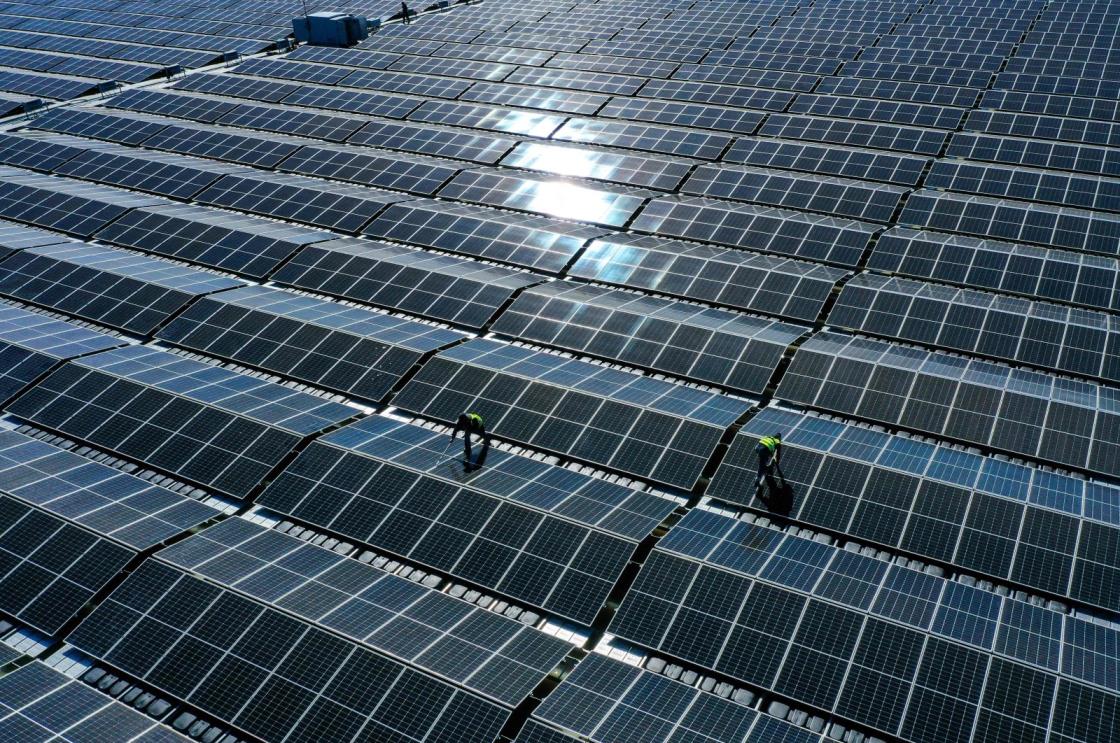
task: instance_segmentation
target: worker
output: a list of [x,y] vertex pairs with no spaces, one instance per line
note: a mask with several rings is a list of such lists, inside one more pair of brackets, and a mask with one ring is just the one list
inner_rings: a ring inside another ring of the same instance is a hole
[[401,5],[401,13],[402,19],[404,24],[410,24],[411,22],[410,10],[406,3],[402,0]]
[[773,491],[773,476],[775,468],[780,472],[780,466],[782,437],[779,432],[771,436],[765,436],[759,439],[755,450],[758,456],[758,467],[756,485],[756,496],[761,496],[763,481],[767,483]]
[[452,432],[452,442],[456,437],[461,429],[464,434],[464,451],[465,463],[469,468],[472,464],[472,436],[478,436],[482,446],[482,451],[486,452],[489,447],[489,443],[482,416],[475,412],[468,412],[460,415]]

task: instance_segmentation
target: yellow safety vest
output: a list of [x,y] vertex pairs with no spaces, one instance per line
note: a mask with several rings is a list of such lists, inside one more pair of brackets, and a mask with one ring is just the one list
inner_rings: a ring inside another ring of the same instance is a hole
[[472,412],[467,415],[468,418],[476,427],[481,428],[483,427],[483,421],[482,417],[478,414]]
[[776,438],[767,436],[760,439],[759,444],[771,452],[774,452],[781,442]]

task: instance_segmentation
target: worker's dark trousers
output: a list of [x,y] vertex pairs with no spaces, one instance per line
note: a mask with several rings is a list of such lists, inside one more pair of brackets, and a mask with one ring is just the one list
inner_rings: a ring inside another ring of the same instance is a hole
[[465,461],[469,463],[472,456],[472,434],[469,430],[464,432],[464,453]]
[[770,462],[772,455],[770,451],[764,447],[760,447],[756,450],[758,457],[758,466],[756,482],[756,488],[761,486],[764,481],[772,477],[773,468]]

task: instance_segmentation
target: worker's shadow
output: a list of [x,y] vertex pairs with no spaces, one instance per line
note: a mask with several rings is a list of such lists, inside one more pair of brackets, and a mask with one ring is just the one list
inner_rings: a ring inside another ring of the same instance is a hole
[[778,480],[771,476],[766,476],[766,486],[758,498],[771,514],[786,520],[792,512],[794,501],[794,488],[782,478]]
[[483,442],[477,455],[469,459],[464,461],[464,472],[468,473],[476,471],[482,468],[485,464],[486,459],[490,450],[491,441],[487,437]]

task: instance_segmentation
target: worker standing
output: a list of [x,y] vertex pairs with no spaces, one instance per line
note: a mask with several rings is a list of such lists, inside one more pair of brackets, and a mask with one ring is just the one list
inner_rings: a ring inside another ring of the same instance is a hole
[[777,433],[772,436],[767,436],[760,438],[756,447],[756,452],[758,456],[758,467],[756,483],[756,496],[761,497],[764,480],[773,491],[773,475],[776,467],[780,469],[782,439],[781,434]]
[[472,436],[478,436],[484,452],[488,449],[489,445],[482,416],[475,412],[468,412],[460,415],[452,432],[452,442],[456,437],[461,429],[464,434],[464,450],[465,464],[469,467],[472,463]]
[[401,5],[401,12],[402,20],[404,24],[409,25],[411,21],[410,11],[406,3],[402,0]]

